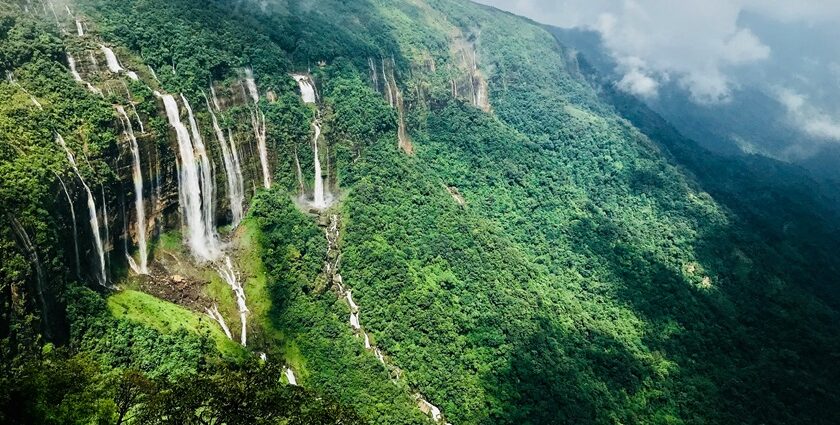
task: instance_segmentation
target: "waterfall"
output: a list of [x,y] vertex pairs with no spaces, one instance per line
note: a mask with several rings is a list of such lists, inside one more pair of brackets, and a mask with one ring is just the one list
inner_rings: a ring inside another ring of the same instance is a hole
[[254,103],[259,103],[259,93],[256,86],[254,78],[252,68],[245,68],[244,73],[245,71],[245,81],[250,95]]
[[418,400],[418,405],[421,411],[430,415],[434,421],[439,422],[442,420],[442,414],[439,408],[433,405],[419,395]]
[[72,222],[75,260],[76,272],[77,276],[80,276],[80,259],[78,243],[78,234],[76,217],[74,204],[67,188],[63,180],[57,173],[54,173],[58,179],[62,187],[69,205],[70,206],[70,210]]
[[[317,209],[324,209],[328,204],[325,198],[325,193],[323,176],[318,147],[318,142],[321,132],[320,122],[317,116],[311,125],[314,127],[314,136],[312,140],[313,148],[314,178],[313,201],[312,206]],[[292,74],[293,79],[297,82],[300,90],[302,99],[304,103],[316,103],[316,96],[314,86],[309,77],[299,74]]]
[[371,345],[369,336],[365,331],[364,336],[364,345],[365,349],[371,349],[372,346]]
[[112,49],[104,45],[99,45],[104,54],[106,58],[107,65],[110,72],[117,74],[121,72],[125,72],[131,79],[136,81],[140,79],[135,72],[131,71],[125,69],[121,66],[119,61]]
[[359,317],[359,313],[357,312],[351,312],[350,317],[350,323],[354,330],[360,330],[361,328]]
[[[103,240],[105,244],[110,243],[109,218],[107,210],[107,204],[105,195],[104,186],[100,185],[102,202],[102,212],[103,220],[102,224],[104,229],[104,236]],[[110,252],[106,250],[105,254],[106,266],[107,270],[110,263]]]
[[100,269],[97,278],[101,285],[107,285],[107,277],[105,265],[105,255],[103,242],[100,233],[96,206],[94,198],[89,187],[85,182],[80,173],[76,163],[75,158],[67,146],[62,136],[56,133],[56,140],[63,149],[75,173],[81,182],[86,192],[87,198],[87,205],[89,210],[91,231],[92,231],[94,247],[98,256]]
[[359,307],[355,303],[353,300],[351,290],[347,290],[346,295],[347,300],[352,312],[353,311],[357,312],[359,311]]
[[289,384],[292,385],[296,386],[298,385],[293,370],[289,367],[285,367],[284,365],[284,373],[287,379]]
[[388,79],[385,66],[385,59],[382,59],[382,72],[383,76],[384,84],[386,88],[389,102],[389,105],[394,106],[394,97],[393,95],[391,86],[388,80]]
[[252,123],[257,141],[257,145],[263,176],[264,187],[269,188],[271,184],[271,176],[268,163],[268,155],[266,141],[266,122],[264,113],[260,110],[257,104],[257,111],[252,116]]
[[231,340],[233,339],[231,332],[225,321],[223,317],[220,313],[216,304],[214,304],[212,309],[206,308],[205,310],[208,315],[219,323],[226,336]]
[[211,164],[196,121],[193,114],[192,108],[185,97],[182,94],[181,97],[188,114],[188,119],[192,133],[192,140],[198,160],[200,160],[202,205],[203,218],[205,225],[206,239],[217,243],[218,239],[215,229],[214,199],[215,191],[215,184],[212,174]]
[[79,73],[76,68],[76,62],[72,55],[68,53],[66,56],[71,73],[75,81],[79,82],[85,85],[89,91],[102,96],[102,92],[100,90],[84,80]]
[[160,83],[160,81],[156,73],[152,67],[150,66],[152,65],[149,65],[147,66],[150,72],[150,73],[156,82]]
[[222,151],[228,189],[228,194],[232,218],[232,227],[236,227],[241,222],[243,215],[244,190],[241,171],[238,167],[238,161],[234,162],[232,153],[231,152],[232,142],[229,148],[223,132],[219,126],[217,118],[210,105],[209,101],[207,101],[207,106],[211,116],[214,130]]
[[299,74],[293,74],[292,76],[297,83],[301,92],[301,96],[305,104],[306,103],[316,103],[316,97],[314,85],[311,81],[309,77]]
[[246,347],[247,343],[247,315],[249,311],[246,304],[245,292],[233,267],[231,260],[229,256],[225,256],[224,260],[217,268],[219,274],[231,288],[236,296],[237,306],[240,314],[241,328],[241,344]]
[[313,125],[315,132],[313,139],[313,144],[314,166],[315,170],[314,179],[313,206],[318,209],[324,209],[327,205],[324,193],[324,185],[318,149],[318,140],[320,137],[321,130],[319,122],[317,118],[313,123]]
[[216,92],[211,82],[210,88],[212,101],[214,106],[217,111],[221,111],[220,104],[217,97]]
[[256,111],[251,112],[252,125],[255,135],[263,176],[263,183],[265,188],[270,188],[271,182],[271,175],[268,162],[268,154],[266,142],[266,121],[264,113],[259,109],[259,93],[254,79],[252,70],[249,68],[245,68],[245,83],[249,93],[254,103]]
[[75,22],[77,31],[77,35],[80,37],[82,37],[85,35],[83,26],[80,20],[76,18]]
[[25,249],[28,253],[31,261],[35,269],[36,274],[37,290],[39,300],[41,304],[41,312],[43,320],[45,324],[45,333],[50,336],[48,315],[49,313],[46,301],[45,290],[44,272],[38,256],[37,251],[34,245],[23,227],[16,217],[9,214],[7,216],[10,220],[13,231],[17,235]]
[[93,52],[94,51],[89,51],[89,59],[94,70],[94,72],[99,72],[99,71],[98,60],[97,62],[96,57]]
[[189,131],[181,121],[178,106],[173,95],[154,93],[163,100],[169,124],[175,131],[177,139],[180,159],[179,172],[179,198],[187,231],[186,240],[193,254],[200,260],[209,261],[219,257],[220,251],[217,240],[213,237],[215,233],[211,227],[212,223],[205,220],[207,216],[202,209],[202,190],[199,178],[199,163],[195,155],[195,149]]
[[230,150],[232,157],[233,168],[236,172],[236,176],[239,183],[237,188],[240,194],[241,198],[238,204],[241,206],[244,199],[244,181],[241,164],[239,157],[238,149],[234,141],[231,130],[228,127],[228,142],[230,145]]
[[372,57],[368,57],[368,62],[370,69],[370,74],[371,78],[374,88],[378,93],[379,91],[379,83],[378,79],[377,70]]
[[136,230],[138,242],[138,248],[139,264],[136,272],[139,274],[148,274],[148,255],[146,237],[146,218],[143,194],[143,178],[141,168],[141,162],[138,144],[129,118],[121,105],[117,105],[116,108],[121,118],[125,133],[128,137],[133,161],[132,172],[132,177],[134,185],[135,196]]
[[106,58],[106,63],[108,68],[110,72],[114,73],[118,73],[124,70],[120,64],[115,54],[112,49],[104,45],[99,45],[104,54]]

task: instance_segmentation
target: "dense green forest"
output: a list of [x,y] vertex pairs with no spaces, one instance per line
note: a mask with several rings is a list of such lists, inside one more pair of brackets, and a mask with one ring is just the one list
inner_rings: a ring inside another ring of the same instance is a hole
[[[840,414],[838,259],[832,249],[840,244],[836,200],[796,172],[772,162],[722,157],[703,150],[638,101],[619,92],[541,26],[519,17],[463,0],[265,1],[82,0],[70,3],[0,2],[0,66],[8,77],[0,88],[0,423],[321,423],[582,424],[833,423]],[[210,166],[214,212],[209,219],[221,251],[245,289],[227,286],[223,256],[208,262],[191,256],[182,140],[163,107],[162,94],[178,95],[182,123],[196,122],[187,138],[204,141]],[[149,224],[150,273],[131,271],[138,247],[127,122],[135,127]],[[228,147],[240,153],[246,214],[241,223],[233,222]],[[104,240],[106,285],[99,280],[91,202]],[[112,47],[128,72],[107,72],[103,46]],[[318,184],[317,166],[331,202],[323,208],[309,202]],[[313,80],[315,102],[302,102],[303,88],[290,74]],[[264,115],[266,158],[260,158],[260,114]],[[68,54],[75,57],[82,75],[73,81]],[[78,163],[76,172],[58,141],[59,135]],[[270,188],[263,187],[262,160],[270,167]],[[248,72],[253,74],[258,95],[249,94]],[[121,121],[117,104],[133,113]]]

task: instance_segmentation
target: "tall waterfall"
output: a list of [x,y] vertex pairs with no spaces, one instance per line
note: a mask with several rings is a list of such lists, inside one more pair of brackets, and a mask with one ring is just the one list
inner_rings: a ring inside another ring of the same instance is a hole
[[253,111],[251,116],[253,129],[257,140],[257,144],[263,176],[263,183],[265,188],[270,188],[271,182],[271,174],[269,169],[267,148],[266,141],[266,122],[264,113],[259,109],[259,93],[254,79],[252,70],[249,68],[245,68],[245,82],[250,96],[254,103],[256,111]]
[[[108,214],[106,197],[105,194],[104,186],[100,185],[101,192],[102,208],[102,216],[103,218],[102,225],[104,229],[104,235],[103,242],[107,244],[111,242],[110,235],[109,224],[110,222]],[[106,269],[110,268],[109,267],[110,261],[110,252],[105,250],[105,259]]]
[[75,260],[76,272],[77,276],[80,276],[81,272],[80,265],[80,259],[78,243],[78,236],[77,223],[74,204],[72,199],[66,186],[62,178],[56,173],[55,174],[62,187],[69,205],[70,206],[70,210],[72,222]]
[[271,184],[271,176],[268,163],[268,156],[266,140],[266,122],[264,114],[257,105],[257,110],[252,116],[255,135],[257,141],[257,145],[263,176],[264,187],[269,188]]
[[89,187],[85,182],[80,173],[74,157],[72,153],[67,146],[63,138],[60,134],[56,134],[56,140],[63,149],[75,173],[81,182],[86,192],[87,198],[87,205],[89,210],[91,231],[93,236],[93,244],[99,259],[99,275],[96,277],[101,285],[107,285],[107,279],[104,247],[100,232],[96,206],[94,198]]
[[[235,148],[232,141],[229,147],[223,132],[220,127],[216,116],[211,107],[209,101],[207,101],[207,106],[211,115],[213,127],[218,141],[221,147],[228,189],[228,195],[232,218],[232,226],[235,227],[241,222],[243,215],[244,189],[241,170],[239,168],[238,159],[235,163],[231,150]],[[211,85],[211,94],[213,92]]]
[[[116,108],[122,121],[125,133],[128,137],[133,161],[132,168],[132,177],[134,185],[135,196],[136,230],[138,242],[138,251],[139,263],[134,271],[138,274],[148,274],[148,256],[146,236],[146,218],[143,194],[143,178],[141,168],[141,162],[139,148],[130,120],[124,109],[121,105],[117,105]],[[134,261],[129,256],[130,264]]]
[[241,344],[246,347],[247,344],[247,315],[249,311],[246,304],[245,292],[240,282],[237,273],[233,267],[232,262],[229,256],[225,256],[224,261],[218,267],[218,272],[219,274],[233,290],[236,297],[237,305],[240,314],[241,328]]
[[213,85],[211,83],[210,88],[212,101],[214,106],[217,111],[221,111],[220,104],[217,97],[216,92]]
[[[242,200],[244,202],[244,180],[242,172],[242,168],[239,156],[238,149],[236,145],[230,128],[228,128],[228,143],[230,144],[230,148],[234,170],[236,171],[236,175],[239,182],[238,190],[242,196]],[[242,205],[241,201],[239,204]]]
[[[37,249],[30,239],[23,226],[16,217],[10,215],[11,226],[13,231],[24,246],[30,257],[30,260],[35,269],[36,274],[37,290],[38,295],[41,305],[41,313],[44,324],[49,324],[49,311],[45,295],[46,290],[45,283],[45,274],[37,253]],[[49,326],[45,326],[45,333],[50,336]]]
[[83,26],[82,22],[78,19],[76,19],[75,22],[77,31],[77,35],[80,37],[82,37],[85,35]]
[[66,56],[71,73],[75,81],[79,82],[85,85],[87,89],[93,93],[101,95],[102,93],[99,89],[95,87],[88,82],[83,79],[77,70],[76,66],[76,62],[73,56],[68,53]]
[[202,209],[207,239],[213,241],[218,241],[218,237],[214,226],[215,220],[214,208],[215,182],[212,176],[212,170],[210,161],[191,107],[186,98],[182,94],[181,97],[188,114],[188,119],[192,133],[192,140],[198,160],[200,161],[202,205]]
[[220,254],[219,241],[214,237],[216,232],[212,229],[213,223],[205,220],[208,215],[203,213],[202,204],[202,190],[199,177],[200,171],[199,162],[195,155],[195,149],[189,131],[180,120],[180,115],[177,103],[172,95],[155,92],[156,96],[163,100],[169,123],[176,132],[180,159],[179,172],[179,197],[187,231],[186,240],[193,254],[200,260],[208,261],[216,259]]
[[[312,125],[314,128],[314,136],[312,140],[313,148],[314,175],[313,206],[318,209],[323,209],[328,205],[325,196],[324,183],[318,148],[318,142],[321,132],[320,122],[317,115]],[[298,84],[301,93],[301,97],[304,103],[316,103],[316,98],[314,85],[309,77],[301,74],[292,74],[292,76]]]
[[313,204],[314,208],[322,209],[326,207],[327,203],[325,199],[324,186],[323,178],[318,149],[318,141],[321,132],[320,123],[317,118],[313,123],[313,125],[315,132],[313,139],[313,144],[314,166],[315,170],[314,179]]

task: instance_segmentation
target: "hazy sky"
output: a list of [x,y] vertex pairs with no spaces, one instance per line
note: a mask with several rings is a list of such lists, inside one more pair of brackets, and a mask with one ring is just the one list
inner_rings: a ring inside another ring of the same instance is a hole
[[[751,28],[742,25],[739,18],[747,12],[781,23],[793,23],[805,25],[833,24],[840,25],[840,0],[544,0],[478,0],[484,3],[549,24],[564,27],[586,27],[600,32],[608,49],[621,67],[620,71],[624,76],[620,84],[626,90],[642,96],[653,95],[661,82],[675,79],[685,86],[696,100],[711,102],[725,100],[732,88],[733,80],[730,70],[742,66],[768,60],[773,53],[773,47],[756,35]],[[835,44],[839,40],[826,40]]]
[[788,109],[791,120],[803,131],[815,137],[840,141],[840,0],[476,0],[550,25],[591,29],[600,33],[606,48],[617,64],[618,87],[641,97],[656,96],[661,84],[674,81],[687,90],[694,102],[710,104],[727,101],[740,84],[755,85],[775,98]]

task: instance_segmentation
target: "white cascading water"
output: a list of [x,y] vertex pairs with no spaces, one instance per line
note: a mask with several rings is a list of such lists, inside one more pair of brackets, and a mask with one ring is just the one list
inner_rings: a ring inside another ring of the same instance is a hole
[[[143,193],[143,180],[139,147],[129,118],[124,109],[120,104],[115,107],[119,114],[130,143],[130,149],[132,156],[132,178],[134,186],[135,196],[136,230],[138,245],[138,250],[139,264],[135,264],[136,268],[135,273],[140,274],[148,274],[148,256],[146,236],[146,217]],[[129,257],[129,264],[133,264],[133,258]]]
[[73,231],[73,237],[75,258],[76,272],[77,276],[81,275],[80,274],[80,258],[78,244],[78,234],[76,218],[75,209],[72,199],[66,186],[62,178],[56,173],[55,174],[62,187],[70,207],[70,211],[71,215]]
[[270,188],[271,182],[271,175],[269,170],[267,146],[266,141],[266,123],[265,116],[259,108],[259,93],[254,79],[252,70],[249,68],[245,68],[245,81],[249,94],[253,101],[255,106],[256,112],[252,112],[251,116],[253,129],[257,140],[257,144],[263,176],[263,183],[265,188]]
[[364,345],[365,349],[371,349],[371,345],[369,336],[365,331],[364,336]]
[[318,209],[326,208],[327,204],[325,197],[324,184],[318,149],[318,141],[320,137],[321,130],[319,120],[317,119],[312,123],[315,130],[313,141],[314,169],[315,167],[314,179],[313,202],[313,206]]
[[242,172],[242,168],[241,163],[239,157],[238,149],[236,145],[232,134],[231,129],[228,129],[228,142],[230,146],[230,150],[232,157],[233,167],[236,172],[237,179],[239,183],[238,190],[242,197],[242,201],[240,203],[241,206],[244,201],[244,180]]
[[245,73],[245,81],[250,95],[254,103],[259,103],[259,93],[257,88],[255,82],[252,69],[246,67],[244,71]]
[[191,107],[186,98],[181,94],[182,100],[187,111],[192,134],[192,140],[197,158],[200,162],[201,188],[202,210],[205,230],[207,240],[218,244],[218,236],[215,229],[214,199],[215,191],[215,185],[210,161]]
[[83,26],[82,22],[78,19],[76,19],[75,22],[77,31],[77,35],[80,37],[82,37],[85,35]]
[[[108,214],[106,197],[105,194],[104,186],[100,185],[101,192],[102,206],[102,212],[103,220],[102,225],[104,229],[104,236],[103,240],[106,244],[111,242],[110,236],[109,225],[110,222]],[[105,255],[106,265],[106,269],[110,261],[110,253],[106,249]]]
[[353,301],[352,294],[351,290],[348,289],[346,293],[346,297],[349,305],[351,309],[351,311],[358,311],[359,309],[358,305]]
[[236,227],[241,222],[243,215],[244,189],[243,183],[241,179],[241,170],[237,169],[237,165],[233,160],[233,156],[230,148],[220,127],[216,116],[208,101],[207,106],[211,116],[213,126],[217,139],[221,147],[228,189],[228,195],[232,218],[232,227]]
[[93,93],[100,95],[102,94],[100,90],[92,85],[88,82],[83,79],[77,70],[76,66],[76,62],[73,56],[68,53],[66,56],[71,73],[75,81],[79,82],[85,85],[87,89]]
[[217,97],[216,92],[213,85],[211,83],[210,88],[212,101],[214,106],[217,111],[221,111],[220,104]]
[[219,323],[223,331],[227,337],[231,340],[233,339],[231,332],[219,310],[215,303],[212,308],[213,309],[207,308],[205,309],[206,313],[212,318]]
[[99,45],[104,54],[106,58],[106,63],[110,72],[117,74],[121,72],[125,72],[131,79],[136,81],[140,79],[135,72],[131,71],[125,69],[121,66],[119,61],[112,49],[104,45]]
[[385,59],[382,59],[382,71],[384,82],[385,88],[386,88],[389,101],[389,105],[394,106],[394,101],[395,101],[391,86],[388,80],[385,65]]
[[292,76],[297,83],[301,92],[301,96],[305,104],[306,103],[316,103],[316,98],[315,89],[309,77],[305,75],[297,74],[293,74]]
[[120,64],[115,54],[112,49],[104,45],[99,45],[104,54],[106,59],[106,63],[108,68],[110,72],[114,73],[118,73],[124,70]]
[[298,385],[293,370],[289,367],[284,367],[284,372],[289,384],[292,385],[296,386]]
[[150,66],[152,65],[148,65],[148,70],[149,68],[150,73],[156,82],[160,83],[160,81],[156,73],[152,67]]
[[[318,209],[324,209],[327,205],[325,194],[323,176],[318,148],[318,142],[321,132],[320,122],[317,116],[312,125],[314,128],[315,133],[312,141],[313,145],[313,160],[315,171],[314,175],[313,196],[313,201],[312,206]],[[301,97],[304,103],[316,103],[316,97],[314,85],[309,77],[301,74],[292,74],[293,79],[297,82],[301,93]]]
[[351,312],[350,317],[350,323],[354,330],[360,330],[361,328],[358,312]]
[[81,182],[86,192],[87,198],[87,205],[89,210],[90,220],[89,220],[93,237],[93,242],[99,261],[99,272],[97,279],[101,285],[107,285],[107,277],[105,265],[105,255],[103,242],[100,234],[99,223],[97,214],[97,210],[94,198],[90,189],[83,179],[80,173],[74,157],[72,153],[67,146],[63,138],[60,134],[56,134],[56,140],[63,149],[75,173]]
[[195,150],[188,130],[181,121],[178,106],[172,95],[155,92],[156,96],[163,100],[169,123],[176,132],[180,159],[179,172],[179,197],[184,217],[184,223],[187,230],[186,239],[191,251],[196,258],[203,261],[211,261],[219,257],[220,251],[218,240],[207,236],[216,234],[214,229],[207,229],[213,224],[206,221],[202,208],[202,194],[200,180],[199,162],[195,156]]
[[442,414],[439,408],[433,405],[426,400],[420,397],[418,404],[423,411],[428,411],[434,421],[439,422],[442,420]]
[[241,344],[246,347],[247,344],[247,315],[249,311],[246,304],[245,292],[240,282],[237,274],[233,267],[232,262],[229,256],[225,256],[224,260],[218,267],[218,273],[232,289],[236,297],[237,305],[240,314],[241,328]]

